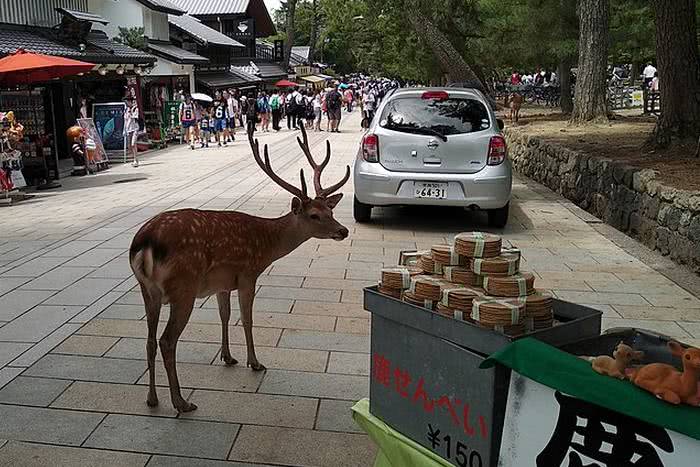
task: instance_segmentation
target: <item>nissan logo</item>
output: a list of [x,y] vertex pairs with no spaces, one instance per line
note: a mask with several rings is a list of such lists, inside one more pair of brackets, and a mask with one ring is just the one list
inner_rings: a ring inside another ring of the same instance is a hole
[[435,139],[431,139],[428,143],[427,146],[429,149],[434,150],[438,148],[439,144]]

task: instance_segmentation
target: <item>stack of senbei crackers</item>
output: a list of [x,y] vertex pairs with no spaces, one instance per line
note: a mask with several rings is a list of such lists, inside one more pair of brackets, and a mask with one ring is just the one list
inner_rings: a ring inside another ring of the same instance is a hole
[[453,244],[435,245],[427,252],[402,252],[399,266],[383,269],[379,292],[452,318],[472,322],[509,335],[517,335],[553,326],[552,295],[546,292],[536,290],[534,286],[535,276],[531,273],[520,270],[520,251],[516,248],[504,247],[500,236],[481,232],[467,232],[456,235]]

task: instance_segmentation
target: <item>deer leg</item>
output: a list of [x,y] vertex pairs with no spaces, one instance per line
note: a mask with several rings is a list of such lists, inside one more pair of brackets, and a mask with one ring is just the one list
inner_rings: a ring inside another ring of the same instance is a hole
[[172,404],[178,412],[187,412],[197,409],[196,405],[188,402],[184,400],[181,394],[176,368],[176,352],[177,342],[188,321],[191,314],[195,299],[194,294],[181,298],[179,297],[171,302],[170,307],[170,317],[165,329],[160,339],[160,346],[169,383]]
[[234,365],[239,362],[231,356],[229,346],[229,331],[228,327],[231,313],[230,292],[226,291],[222,292],[216,294],[222,327],[221,360],[225,362],[226,365]]
[[157,350],[157,342],[156,337],[161,305],[161,298],[159,293],[151,293],[145,286],[141,285],[141,290],[145,305],[148,330],[148,337],[146,347],[149,375],[149,390],[146,402],[149,407],[154,407],[158,405],[158,399],[155,386],[155,361]]
[[261,371],[267,368],[259,363],[255,354],[252,327],[252,321],[253,305],[255,290],[255,281],[251,283],[239,283],[238,291],[241,317],[241,319],[245,334],[247,350],[247,366],[252,368],[255,371]]

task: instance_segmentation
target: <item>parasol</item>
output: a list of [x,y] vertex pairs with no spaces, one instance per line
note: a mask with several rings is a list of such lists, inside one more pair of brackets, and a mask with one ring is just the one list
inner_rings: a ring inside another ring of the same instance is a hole
[[275,83],[276,88],[277,87],[295,87],[299,86],[299,84],[288,80],[283,79]]
[[54,79],[91,71],[95,66],[95,64],[65,58],[32,53],[19,49],[13,54],[0,59],[0,83],[5,86],[13,86],[48,81]]
[[192,93],[191,96],[192,99],[198,101],[210,103],[213,102],[213,98],[203,93]]

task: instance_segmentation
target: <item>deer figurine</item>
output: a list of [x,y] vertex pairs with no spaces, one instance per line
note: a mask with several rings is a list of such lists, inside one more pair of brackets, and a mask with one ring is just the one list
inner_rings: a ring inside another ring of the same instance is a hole
[[658,363],[649,364],[639,368],[627,370],[627,377],[636,385],[652,393],[658,398],[677,405],[683,403],[693,406],[700,406],[700,393],[698,383],[700,376],[700,349],[694,348],[684,349],[679,343],[671,341],[668,345],[673,355],[681,358],[683,366],[683,372],[679,372],[676,368],[668,364]]
[[184,400],[181,394],[176,368],[176,349],[178,340],[188,321],[196,299],[216,294],[222,328],[221,358],[227,366],[238,363],[230,354],[228,332],[231,292],[237,289],[247,349],[247,365],[254,371],[266,370],[256,357],[252,333],[254,296],[258,277],[273,262],[286,255],[311,238],[341,240],[348,238],[349,230],[334,219],[332,210],[339,204],[343,193],[333,194],[349,180],[350,166],[341,181],[327,188],[321,186],[321,176],[331,157],[330,142],[326,143],[326,156],[321,164],[317,164],[311,154],[306,133],[302,126],[302,139],[296,139],[313,170],[313,180],[316,196],[312,199],[308,194],[303,168],[300,172],[300,188],[284,180],[274,172],[270,163],[267,144],[264,148],[264,160],[260,157],[259,143],[249,135],[249,141],[255,161],[274,182],[294,196],[291,203],[291,212],[279,218],[261,218],[238,212],[186,209],[163,212],[150,219],[135,235],[130,248],[129,261],[140,286],[147,316],[148,336],[146,348],[149,374],[148,406],[158,406],[155,384],[156,335],[161,305],[170,304],[170,316],[159,341],[162,356],[169,383],[172,404],[178,412],[188,412],[197,409],[196,405]]
[[613,356],[604,355],[595,357],[581,357],[591,362],[593,370],[600,374],[609,376],[620,379],[625,379],[624,373],[634,360],[641,360],[644,356],[644,352],[640,351],[636,351],[632,348],[620,341],[613,352]]

